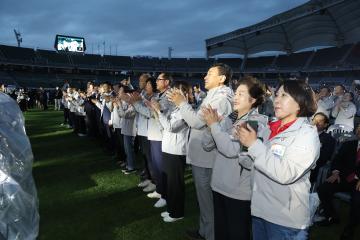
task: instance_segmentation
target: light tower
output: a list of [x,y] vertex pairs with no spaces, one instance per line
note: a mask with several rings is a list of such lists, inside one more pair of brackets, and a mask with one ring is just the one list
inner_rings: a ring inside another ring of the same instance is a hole
[[18,30],[17,32],[15,28],[14,31],[17,42],[19,48],[22,42],[22,39],[21,34]]
[[171,47],[168,47],[168,59],[171,60],[172,56],[172,51],[175,50]]

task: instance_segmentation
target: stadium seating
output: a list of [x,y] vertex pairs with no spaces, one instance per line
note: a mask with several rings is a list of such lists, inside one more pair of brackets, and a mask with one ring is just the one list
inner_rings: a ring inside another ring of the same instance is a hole
[[268,56],[266,57],[248,58],[246,61],[245,65],[245,69],[248,70],[263,70],[269,68],[270,68],[274,60],[274,58],[273,56],[269,57]]
[[65,53],[58,53],[54,51],[42,50],[37,50],[37,52],[41,59],[45,60],[49,65],[63,65],[68,66],[70,65],[70,61],[68,55]]
[[312,52],[304,52],[300,53],[296,53],[287,55],[279,55],[276,59],[276,67],[279,69],[291,69],[298,68],[302,69],[305,65],[310,56],[311,56]]
[[159,58],[145,57],[134,57],[132,58],[133,68],[134,70],[151,71],[155,71],[158,69],[160,69],[160,60]]
[[132,67],[131,58],[128,56],[114,56],[106,55],[102,58],[104,58],[104,64],[108,64],[110,67],[115,68],[122,68],[127,70],[131,68]]
[[213,58],[206,59],[204,58],[190,58],[189,61],[189,70],[191,69],[192,72],[206,72],[210,66],[214,64],[214,62],[215,62]]
[[160,66],[166,71],[173,71],[186,72],[188,69],[188,60],[185,58],[174,58],[170,59],[166,58],[162,58],[161,60],[160,58]]
[[35,56],[35,54],[34,49],[28,48],[22,48],[10,46],[0,45],[0,50],[4,58],[5,57],[8,61],[15,62],[21,62],[30,63],[34,62]]
[[218,61],[216,62],[219,62],[224,63],[228,65],[234,70],[237,69],[235,70],[240,70],[242,63],[242,59],[240,58],[220,58],[216,60]]
[[310,68],[317,67],[335,67],[341,65],[341,62],[340,62],[345,54],[352,46],[353,45],[349,44],[338,48],[337,47],[327,48],[316,51],[315,55],[311,62],[310,67]]
[[345,61],[347,65],[354,66],[359,66],[360,60],[360,43],[357,43],[353,48],[351,52]]
[[91,68],[99,66],[103,63],[103,59],[101,55],[87,54],[72,54],[71,57],[74,65],[77,66],[89,67]]

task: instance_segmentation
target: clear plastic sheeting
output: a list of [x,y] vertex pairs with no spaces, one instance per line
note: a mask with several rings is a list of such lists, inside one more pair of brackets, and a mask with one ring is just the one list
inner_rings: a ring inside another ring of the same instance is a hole
[[23,115],[15,101],[6,94],[0,93],[0,239],[19,240],[28,240],[37,238],[39,225],[38,202],[36,189],[32,174],[32,166],[33,156],[30,143],[25,131]]

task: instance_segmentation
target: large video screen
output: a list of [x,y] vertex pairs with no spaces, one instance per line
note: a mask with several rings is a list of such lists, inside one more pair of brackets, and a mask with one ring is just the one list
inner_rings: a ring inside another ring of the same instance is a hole
[[80,52],[81,53],[85,51],[86,50],[85,39],[81,37],[77,37],[60,35],[56,35],[55,44],[55,49],[58,51],[76,52]]

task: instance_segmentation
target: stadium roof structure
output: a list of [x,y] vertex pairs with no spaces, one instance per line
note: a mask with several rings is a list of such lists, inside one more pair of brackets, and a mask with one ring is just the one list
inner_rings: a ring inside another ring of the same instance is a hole
[[221,54],[238,54],[246,56],[257,53],[269,51],[278,51],[288,53],[296,52],[307,48],[323,46],[341,46],[345,44],[358,42],[360,39],[360,0],[310,0],[309,2],[282,13],[273,16],[266,20],[251,26],[243,28],[205,40],[206,44],[207,54],[209,57]]

